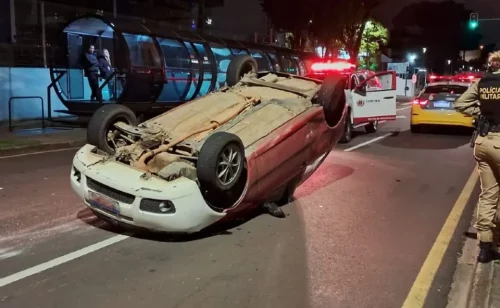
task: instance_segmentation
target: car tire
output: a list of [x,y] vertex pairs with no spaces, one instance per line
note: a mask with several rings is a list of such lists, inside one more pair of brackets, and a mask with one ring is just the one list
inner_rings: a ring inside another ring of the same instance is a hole
[[422,131],[422,130],[421,126],[415,125],[410,125],[410,129],[411,133],[421,133]]
[[350,112],[347,115],[347,117],[345,123],[344,131],[342,136],[339,141],[341,143],[349,143],[352,139],[352,135],[353,127],[351,119]]
[[226,82],[228,86],[233,86],[237,84],[242,78],[245,74],[252,73],[258,73],[258,65],[256,60],[252,57],[248,55],[239,55],[234,57],[233,58],[228,67],[226,75]]
[[344,76],[334,75],[330,75],[324,80],[317,95],[317,102],[323,106],[324,115],[326,123],[330,127],[336,127],[341,121],[345,107],[346,103],[345,90],[345,86],[348,79]]
[[96,146],[101,150],[109,154],[113,154],[115,151],[114,147],[108,142],[107,137],[108,133],[115,123],[120,122],[124,122],[130,125],[137,125],[137,118],[132,110],[122,105],[114,104],[107,104],[98,109],[92,116],[89,121],[87,129],[87,142],[92,145]]
[[378,121],[373,121],[375,122],[371,122],[366,125],[365,124],[365,129],[366,133],[375,133],[377,131],[378,127]]
[[[216,132],[209,136],[205,141],[199,153],[197,164],[197,177],[202,187],[213,192],[224,192],[230,190],[239,181],[246,164],[246,160],[243,143],[237,135],[225,132]],[[227,170],[226,174],[229,174],[229,178],[220,175],[223,170]],[[231,160],[227,155],[235,155]],[[227,164],[232,164],[231,169]]]

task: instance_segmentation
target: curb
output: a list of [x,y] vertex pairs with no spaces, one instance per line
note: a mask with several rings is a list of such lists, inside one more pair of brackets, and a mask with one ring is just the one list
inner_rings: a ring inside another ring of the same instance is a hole
[[486,264],[477,264],[476,270],[474,274],[474,280],[470,291],[469,300],[467,308],[485,307],[489,307],[490,292],[492,284],[494,268],[494,261]]
[[[476,285],[476,280],[478,267],[477,256],[479,252],[479,248],[477,240],[466,235],[464,235],[465,237],[462,249],[459,256],[453,278],[451,289],[448,295],[448,301],[447,308],[458,308],[479,307],[477,306],[470,306],[473,291]],[[468,233],[471,234],[474,229],[475,215],[474,212],[469,226]]]
[[81,140],[68,141],[62,142],[44,143],[26,146],[9,148],[4,149],[0,149],[0,157],[4,157],[16,155],[27,154],[31,154],[39,152],[57,150],[61,150],[81,147],[85,145],[87,141],[83,139]]

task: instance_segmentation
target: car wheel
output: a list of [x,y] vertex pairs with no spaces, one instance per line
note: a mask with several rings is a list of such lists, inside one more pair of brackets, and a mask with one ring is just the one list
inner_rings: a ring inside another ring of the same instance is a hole
[[237,84],[242,78],[245,74],[252,73],[258,73],[258,65],[255,59],[248,55],[238,55],[232,59],[228,67],[226,75],[226,82],[228,86],[233,86]]
[[115,144],[111,141],[110,137],[116,130],[113,125],[118,122],[124,122],[130,125],[137,125],[137,119],[133,111],[123,105],[113,104],[108,104],[98,109],[92,116],[88,124],[87,133],[87,142],[98,147],[102,151],[112,154],[115,152]]
[[330,75],[324,80],[317,95],[317,102],[323,106],[325,121],[329,127],[334,127],[338,125],[341,121],[344,110],[346,103],[345,90],[345,86],[348,79],[344,76]]
[[370,122],[369,124],[365,125],[365,131],[368,133],[375,133],[377,131],[378,127],[378,121],[373,121],[375,122]]
[[411,125],[410,128],[411,133],[421,133],[422,131],[421,126],[415,125]]
[[352,139],[352,131],[353,127],[350,115],[350,113],[348,113],[347,116],[345,123],[344,133],[343,134],[339,141],[341,143],[349,143]]
[[197,176],[200,183],[203,187],[209,190],[214,190],[222,192],[230,190],[239,180],[246,163],[243,143],[239,137],[233,134],[225,132],[216,132],[209,136],[205,141],[200,151],[197,162]]

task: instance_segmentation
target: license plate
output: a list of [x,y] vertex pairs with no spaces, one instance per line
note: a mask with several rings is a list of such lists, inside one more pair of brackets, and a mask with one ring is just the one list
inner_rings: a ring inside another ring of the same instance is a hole
[[433,103],[433,106],[437,108],[450,108],[451,104],[450,102],[444,101],[438,101]]
[[101,194],[90,191],[89,191],[88,195],[88,199],[87,202],[91,205],[98,208],[117,214],[119,213],[119,206],[118,202],[108,197]]

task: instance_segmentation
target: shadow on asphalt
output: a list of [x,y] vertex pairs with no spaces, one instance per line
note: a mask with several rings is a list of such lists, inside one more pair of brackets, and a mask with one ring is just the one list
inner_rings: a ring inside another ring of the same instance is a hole
[[420,133],[412,133],[410,130],[398,132],[394,132],[391,137],[384,139],[379,142],[382,146],[398,148],[415,149],[434,149],[434,150],[458,148],[463,146],[469,144],[472,134],[472,129],[465,128],[435,127],[428,127]]
[[[199,240],[220,235],[232,235],[231,229],[237,228],[264,213],[254,208],[244,213],[240,212],[240,215],[225,220],[215,224],[197,233],[192,234],[178,233],[153,232],[147,229],[126,225],[115,221],[105,216],[98,213],[95,213],[88,208],[78,211],[77,218],[89,225],[102,230],[114,233],[126,235],[136,238],[161,242],[186,242]],[[95,219],[90,219],[88,218],[93,215]]]
[[[226,218],[215,224],[197,233],[191,234],[178,234],[159,232],[155,232],[145,229],[122,224],[111,219],[99,213],[95,213],[88,208],[84,209],[77,213],[77,218],[83,222],[94,227],[113,233],[128,235],[137,238],[162,242],[186,242],[199,240],[215,236],[232,235],[233,233],[232,229],[238,230],[241,226],[250,221],[263,214],[266,215],[259,206],[251,206],[243,210],[228,214]],[[323,163],[312,176],[299,186],[295,192],[292,204],[283,205],[285,207],[297,205],[299,200],[312,194],[316,191],[353,174],[354,169],[350,167],[331,163]]]

